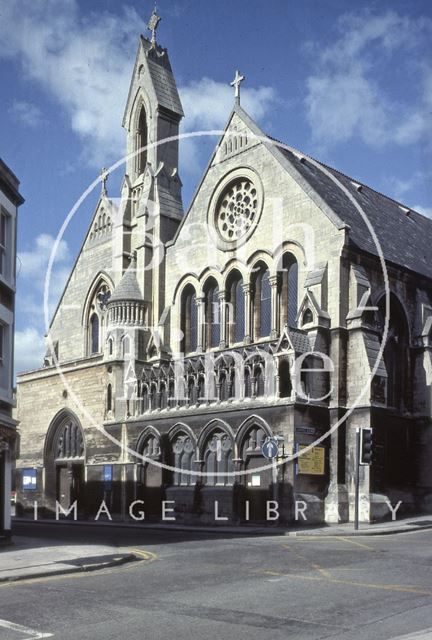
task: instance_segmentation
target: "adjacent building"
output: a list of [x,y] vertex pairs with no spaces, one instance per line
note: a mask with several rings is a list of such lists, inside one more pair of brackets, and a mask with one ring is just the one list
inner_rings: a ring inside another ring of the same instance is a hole
[[[373,427],[375,460],[360,473],[361,519],[369,521],[390,516],[389,506],[401,501],[399,513],[432,510],[432,361],[432,221],[398,202],[266,136],[240,105],[240,75],[236,73],[234,104],[226,126],[186,213],[182,205],[178,134],[183,111],[167,51],[157,44],[154,30],[151,41],[141,36],[122,125],[127,133],[127,162],[119,199],[108,197],[104,177],[101,195],[80,252],[53,317],[43,367],[18,376],[18,393],[21,447],[17,468],[20,509],[32,511],[35,500],[47,515],[76,504],[79,516],[94,517],[103,503],[113,517],[127,518],[144,510],[146,519],[160,519],[164,514],[184,522],[231,522],[266,521],[268,501],[276,504],[280,522],[291,523],[305,504],[307,522],[337,522],[354,518],[356,429]],[[278,440],[276,455],[268,462],[263,444],[269,437]]]
[[11,489],[13,452],[15,448],[16,430],[17,421],[12,417],[12,411],[15,404],[13,379],[14,373],[14,320],[16,273],[16,248],[17,216],[18,208],[24,201],[19,192],[19,181],[6,164],[0,158],[0,541],[10,538],[11,526]]

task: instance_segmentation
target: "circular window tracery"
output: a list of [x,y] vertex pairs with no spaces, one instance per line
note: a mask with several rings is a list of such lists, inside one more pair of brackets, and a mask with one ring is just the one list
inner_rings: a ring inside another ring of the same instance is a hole
[[259,200],[257,190],[252,181],[247,178],[239,178],[227,185],[220,198],[216,210],[216,217],[215,222],[219,233],[223,240],[228,241],[238,240],[248,233],[257,216],[259,208]]
[[265,196],[261,179],[257,172],[248,166],[242,166],[230,171],[220,178],[215,187],[208,206],[207,215],[208,230],[211,238],[222,251],[232,251],[246,242],[256,229],[263,211]]

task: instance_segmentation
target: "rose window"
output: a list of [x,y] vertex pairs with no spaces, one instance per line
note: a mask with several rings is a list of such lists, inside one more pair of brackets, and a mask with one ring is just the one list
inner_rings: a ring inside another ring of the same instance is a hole
[[250,179],[244,178],[231,183],[224,190],[217,206],[215,220],[218,231],[223,240],[228,241],[234,241],[240,238],[246,234],[254,223],[256,217],[258,213],[258,208],[259,204],[257,191]]

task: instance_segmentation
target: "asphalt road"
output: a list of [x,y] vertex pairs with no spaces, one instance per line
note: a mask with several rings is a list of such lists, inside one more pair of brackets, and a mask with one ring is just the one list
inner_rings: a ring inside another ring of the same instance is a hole
[[[430,630],[423,638],[432,638],[432,530],[408,534],[347,538],[296,536],[249,537],[189,534],[179,532],[122,530],[59,525],[33,526],[30,534],[39,536],[38,544],[55,539],[61,544],[72,540],[113,544],[119,547],[153,552],[152,558],[101,572],[43,579],[0,586],[0,619],[19,625],[15,630],[0,627],[0,640],[24,640],[38,637],[37,632],[63,640],[156,640],[160,639],[191,640],[274,640],[289,638],[313,640],[322,638],[364,640],[398,638],[423,630]],[[23,532],[23,526],[19,524],[18,533]]]

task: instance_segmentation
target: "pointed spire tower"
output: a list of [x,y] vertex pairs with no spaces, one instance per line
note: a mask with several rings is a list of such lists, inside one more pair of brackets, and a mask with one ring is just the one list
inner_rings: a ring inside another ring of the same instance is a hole
[[151,35],[150,39],[140,36],[135,64],[125,109],[123,125],[127,133],[127,156],[126,173],[122,189],[122,201],[116,245],[117,264],[116,271],[121,275],[128,266],[128,256],[136,254],[136,271],[138,284],[142,292],[146,316],[150,326],[157,326],[164,309],[165,244],[173,238],[183,215],[180,178],[178,168],[179,157],[178,138],[180,121],[184,115],[167,51],[158,44],[156,36],[160,18],[154,9],[148,25]]

